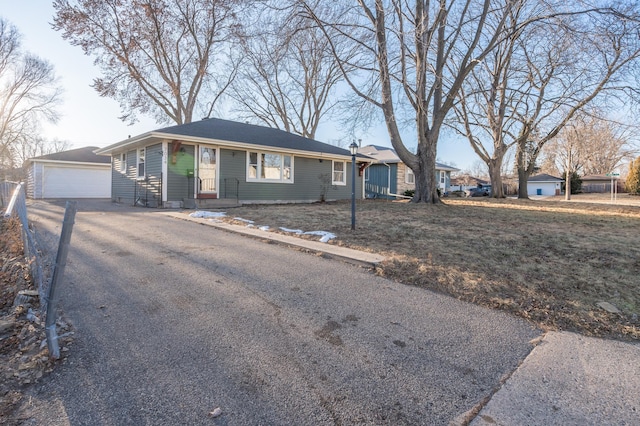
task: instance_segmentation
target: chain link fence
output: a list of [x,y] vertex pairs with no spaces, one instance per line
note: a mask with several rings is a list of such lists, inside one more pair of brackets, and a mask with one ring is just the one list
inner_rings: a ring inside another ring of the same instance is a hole
[[[58,359],[59,351],[55,327],[57,316],[57,308],[55,304],[55,284],[62,274],[66,263],[66,256],[76,209],[75,202],[67,205],[61,236],[39,228],[29,221],[27,209],[25,187],[24,183],[6,182],[0,182],[0,207],[3,217],[17,216],[21,224],[25,258],[30,266],[30,271],[33,285],[37,290],[40,302],[38,312],[32,312],[33,318],[38,318],[45,323],[50,356]],[[28,300],[29,292],[18,296]]]

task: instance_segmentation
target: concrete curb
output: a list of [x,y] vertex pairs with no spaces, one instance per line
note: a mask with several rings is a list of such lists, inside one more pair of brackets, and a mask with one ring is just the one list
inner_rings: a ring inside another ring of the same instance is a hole
[[374,253],[370,253],[324,243],[302,239],[295,236],[282,234],[239,225],[235,225],[213,219],[198,218],[194,218],[185,213],[173,211],[171,212],[162,212],[162,214],[178,219],[189,221],[231,232],[257,239],[264,240],[290,247],[314,252],[324,257],[336,259],[359,266],[370,268],[375,268],[377,264],[385,260],[385,257]]

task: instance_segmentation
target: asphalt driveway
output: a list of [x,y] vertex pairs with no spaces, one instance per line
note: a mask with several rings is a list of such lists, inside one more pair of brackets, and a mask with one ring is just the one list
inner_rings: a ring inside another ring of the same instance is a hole
[[[77,332],[67,360],[32,390],[32,424],[75,425],[147,424],[152,425],[197,424],[239,425],[252,424],[446,424],[463,421],[470,411],[486,400],[533,348],[530,341],[541,334],[529,324],[500,313],[377,277],[364,269],[173,218],[152,210],[123,208],[105,202],[105,208],[79,204],[60,301]],[[30,214],[39,220],[39,226],[58,232],[63,210],[59,205],[40,202],[30,206]],[[213,419],[207,414],[219,407],[223,414]]]

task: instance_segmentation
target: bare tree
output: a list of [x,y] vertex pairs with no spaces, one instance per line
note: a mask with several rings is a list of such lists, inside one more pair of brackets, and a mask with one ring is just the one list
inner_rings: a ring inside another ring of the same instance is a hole
[[601,92],[618,90],[612,79],[628,66],[626,60],[634,61],[636,53],[633,46],[616,58],[617,44],[622,40],[632,42],[631,31],[610,30],[602,26],[602,20],[616,21],[623,12],[602,6],[598,8],[578,2],[573,3],[530,0],[514,2],[506,22],[504,39],[485,59],[482,64],[474,69],[460,91],[460,99],[455,109],[458,120],[453,127],[468,139],[475,152],[488,167],[492,183],[492,196],[503,197],[502,172],[505,157],[513,147],[517,147],[520,188],[526,192],[526,181],[536,166],[535,162],[543,145],[553,137],[572,116],[585,107]]
[[235,75],[235,63],[228,54],[230,41],[236,32],[237,26],[235,8],[238,2],[229,0],[55,0],[53,4],[56,11],[53,28],[63,32],[63,37],[83,49],[84,53],[95,58],[95,64],[101,69],[103,76],[94,80],[93,86],[100,95],[118,100],[123,112],[121,119],[134,122],[138,113],[153,115],[158,122],[173,122],[180,124],[191,122],[196,112],[208,117]]
[[617,168],[626,160],[632,159],[637,153],[637,148],[630,143],[629,134],[632,128],[609,120],[605,120],[593,115],[580,113],[561,130],[559,134],[545,145],[543,154],[548,162],[553,162],[556,170],[583,175],[593,175],[609,173]]
[[253,34],[245,36],[242,41],[242,51],[245,61],[237,79],[231,87],[230,94],[237,104],[236,110],[244,120],[255,121],[313,139],[321,122],[338,104],[335,89],[342,78],[342,73],[329,47],[329,42],[317,28],[306,27],[300,18],[280,6],[279,8],[265,7],[259,10],[259,24],[250,26],[255,29]]
[[[439,203],[435,169],[437,142],[446,117],[453,107],[463,83],[475,66],[489,54],[499,41],[512,3],[488,0],[448,0],[407,2],[402,0],[358,0],[355,5],[347,1],[337,1],[328,6],[322,2],[301,1],[304,12],[324,31],[343,70],[347,67],[356,69],[353,73],[344,73],[346,81],[356,94],[382,112],[392,145],[401,160],[414,171],[416,186],[413,202]],[[417,149],[415,154],[410,151],[400,132],[400,120],[409,116],[414,116],[410,123],[417,141]],[[336,40],[351,43],[350,58],[346,58],[335,49]],[[486,25],[489,20],[495,24],[490,27]]]
[[18,145],[18,149],[16,155],[18,160],[17,164],[23,164],[27,159],[64,151],[71,148],[71,144],[69,141],[56,139],[51,140],[38,136],[24,140],[24,141]]
[[536,161],[546,143],[555,137],[577,113],[597,101],[604,107],[624,96],[635,97],[635,89],[625,81],[625,76],[636,66],[640,57],[640,41],[637,35],[640,28],[637,3],[631,2],[618,9],[600,8],[580,13],[559,15],[552,21],[536,27],[536,32],[522,45],[527,73],[519,80],[524,83],[519,89],[524,96],[521,103],[513,115],[518,124],[518,132],[514,134],[516,142],[516,162],[519,184],[518,198],[528,198],[527,181],[536,166]]
[[52,65],[44,60],[22,51],[19,32],[14,26],[0,18],[0,167],[9,168],[19,167],[23,159],[20,155],[27,146],[35,140],[41,120],[55,122],[58,118],[56,107],[59,102],[61,93]]
[[[523,94],[517,81],[520,69],[519,54],[523,38],[526,37],[527,21],[535,21],[538,11],[536,7],[531,7],[531,2],[515,1],[507,16],[504,26],[504,37],[492,52],[488,54],[479,66],[473,69],[470,75],[461,88],[458,103],[453,107],[458,120],[452,122],[453,128],[467,139],[474,151],[486,166],[491,182],[491,196],[501,198],[505,197],[502,181],[502,176],[505,156],[516,143],[516,139],[512,137],[513,129],[517,124],[513,119],[514,111],[522,101]],[[488,21],[488,26],[497,25]]]

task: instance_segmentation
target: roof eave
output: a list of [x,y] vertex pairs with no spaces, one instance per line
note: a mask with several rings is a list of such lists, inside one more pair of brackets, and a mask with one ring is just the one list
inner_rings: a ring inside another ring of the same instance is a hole
[[[155,139],[162,140],[178,140],[191,143],[203,143],[214,144],[230,148],[245,149],[251,149],[261,151],[272,149],[279,152],[316,158],[351,159],[351,154],[337,154],[325,152],[290,149],[254,144],[243,142],[231,141],[218,139],[159,132],[152,131],[111,145],[95,151],[96,155],[111,155],[116,152],[120,152],[126,149],[145,145],[145,142]],[[357,159],[361,161],[372,162],[373,160],[358,153]]]
[[97,155],[111,155],[115,152],[121,152],[124,148],[128,148],[144,142],[145,140],[153,138],[153,137],[156,132],[148,132],[137,136],[123,140],[100,149],[93,151]]
[[72,161],[64,160],[58,160],[36,159],[30,159],[26,162],[31,163],[39,162],[37,163],[50,163],[65,164],[82,165],[91,166],[95,166],[112,167],[110,162],[106,163],[92,162]]

